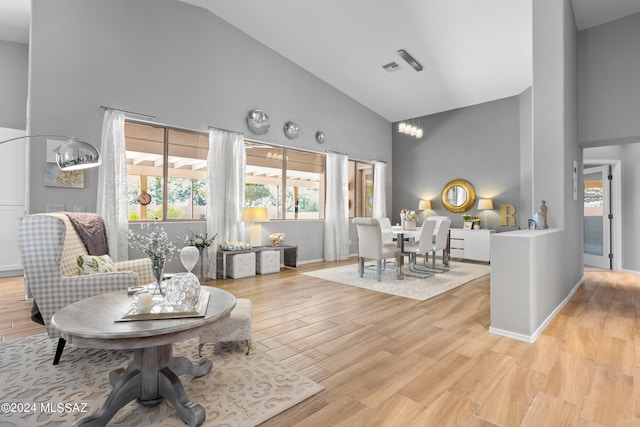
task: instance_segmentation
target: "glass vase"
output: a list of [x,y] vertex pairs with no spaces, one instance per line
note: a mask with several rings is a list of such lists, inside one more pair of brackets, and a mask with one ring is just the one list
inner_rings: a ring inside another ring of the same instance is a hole
[[152,295],[159,295],[164,297],[164,292],[162,288],[163,273],[165,262],[165,258],[157,256],[151,256],[151,264],[152,274],[154,278],[154,289]]
[[205,268],[207,257],[207,247],[201,247],[203,248],[198,248],[199,252],[200,262],[200,266],[198,278],[200,281],[202,283],[206,281],[206,276],[205,278],[206,272],[207,272]]
[[194,311],[201,291],[201,286],[198,278],[191,272],[185,273],[176,273],[167,283],[165,297],[168,302],[178,310],[187,311]]

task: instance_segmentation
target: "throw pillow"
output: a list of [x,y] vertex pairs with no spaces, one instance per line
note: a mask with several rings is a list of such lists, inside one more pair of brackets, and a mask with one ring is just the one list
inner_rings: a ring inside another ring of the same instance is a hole
[[109,255],[94,256],[88,255],[81,255],[77,257],[77,263],[79,267],[82,274],[91,274],[113,272],[117,270],[113,261]]

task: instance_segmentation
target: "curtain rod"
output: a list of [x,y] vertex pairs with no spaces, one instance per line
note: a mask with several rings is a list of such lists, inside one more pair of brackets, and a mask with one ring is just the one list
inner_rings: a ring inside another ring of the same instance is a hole
[[387,161],[383,160],[375,159],[371,159],[368,161],[374,162],[378,162],[382,163],[387,164]]
[[332,150],[326,150],[327,153],[332,153],[337,154],[344,155],[348,157],[348,154],[346,153],[344,153]]
[[109,110],[114,110],[119,111],[125,113],[136,115],[141,117],[145,117],[149,119],[154,120],[156,119],[156,116],[130,111],[125,110],[113,107],[111,107],[102,105],[100,106],[102,109]]
[[237,133],[243,135],[244,135],[244,132],[240,131],[226,129],[215,126],[208,126],[208,129],[218,130],[223,131]]

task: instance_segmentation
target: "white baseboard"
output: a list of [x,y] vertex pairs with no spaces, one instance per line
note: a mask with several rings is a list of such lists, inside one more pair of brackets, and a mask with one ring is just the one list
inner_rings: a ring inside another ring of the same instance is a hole
[[510,331],[492,327],[489,327],[489,332],[493,334],[520,341],[526,342],[528,343],[532,343],[530,336]]
[[527,335],[511,331],[490,327],[489,332],[500,336],[530,343],[534,343],[540,335],[549,324],[553,320],[563,307],[567,304],[583,282],[584,280],[584,276],[582,276],[570,292],[563,300],[549,315],[534,332],[533,334]]

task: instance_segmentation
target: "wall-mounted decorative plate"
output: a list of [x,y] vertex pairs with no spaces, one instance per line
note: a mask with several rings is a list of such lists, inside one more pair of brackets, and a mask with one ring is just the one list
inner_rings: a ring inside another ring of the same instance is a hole
[[269,117],[266,113],[259,109],[254,109],[249,112],[246,119],[249,130],[256,135],[260,135],[265,134],[268,132],[270,125],[269,121]]
[[326,140],[326,135],[324,131],[320,130],[316,132],[316,140],[319,144],[323,144]]
[[298,137],[299,135],[299,125],[291,121],[287,121],[289,122],[285,123],[284,130],[285,135],[290,139],[294,139]]

